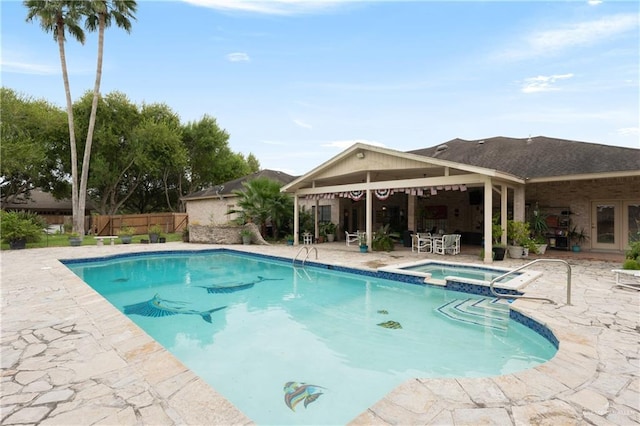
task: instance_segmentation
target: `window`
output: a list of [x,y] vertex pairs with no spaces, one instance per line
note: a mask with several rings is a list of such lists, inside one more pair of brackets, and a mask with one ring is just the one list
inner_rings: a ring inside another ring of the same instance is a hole
[[[319,206],[318,209],[318,222],[320,223],[327,222],[331,222],[331,206],[327,205],[328,206]],[[312,209],[312,216],[315,215],[315,206],[313,206]]]

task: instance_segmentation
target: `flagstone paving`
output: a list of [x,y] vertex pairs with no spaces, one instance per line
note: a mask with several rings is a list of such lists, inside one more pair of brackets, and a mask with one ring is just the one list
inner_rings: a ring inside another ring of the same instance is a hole
[[[163,245],[132,245],[69,247],[1,252],[1,377],[0,424],[83,425],[253,424],[251,420],[182,364],[58,261],[67,258],[94,257],[126,252],[208,248],[221,246],[170,243]],[[543,277],[526,288],[527,294],[552,298],[556,304],[520,299],[511,307],[547,325],[560,340],[560,350],[552,360],[535,368],[514,374],[487,378],[433,379],[416,378],[405,382],[350,422],[355,425],[432,424],[444,425],[582,425],[640,425],[640,292],[615,286],[612,270],[620,267],[621,257],[610,261],[598,260],[599,254],[589,254],[590,261],[559,252],[572,266],[572,305],[566,305],[566,271],[562,264],[535,264],[532,269],[544,271]],[[359,253],[358,248],[335,243],[318,245],[318,261],[360,268],[373,268],[439,256],[402,249],[389,253]],[[299,246],[229,246],[229,248],[293,258]],[[445,260],[480,263],[477,255],[447,256]],[[515,268],[528,260],[508,259],[495,265]]]

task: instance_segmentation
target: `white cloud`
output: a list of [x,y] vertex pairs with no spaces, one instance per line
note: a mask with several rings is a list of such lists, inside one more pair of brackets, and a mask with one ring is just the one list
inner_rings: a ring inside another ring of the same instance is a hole
[[233,52],[235,53],[231,53],[226,56],[228,61],[233,62],[249,62],[250,60],[248,54],[241,52]]
[[0,66],[3,72],[22,74],[47,75],[51,75],[60,74],[61,72],[60,65],[56,66],[39,64],[22,62],[5,61],[1,61]]
[[594,44],[617,36],[623,33],[634,30],[638,27],[639,17],[635,14],[620,14],[607,16],[597,20],[568,24],[560,28],[534,32],[526,36],[519,44],[523,46],[502,52],[501,56],[508,59],[517,60],[552,54],[566,49]]
[[592,6],[596,6],[600,4],[602,4],[602,0],[588,0],[587,3]]
[[524,93],[531,93],[551,91],[556,91],[560,89],[553,85],[560,80],[565,80],[573,77],[573,73],[569,73],[565,74],[546,76],[540,76],[528,78],[525,79],[521,90]]
[[360,139],[353,140],[341,140],[326,142],[321,145],[325,147],[336,148],[343,150],[357,143],[361,143],[380,147],[384,147],[385,145],[379,142]]
[[249,0],[245,1],[235,0],[182,0],[188,3],[198,6],[227,11],[235,11],[274,15],[284,15],[307,14],[321,12],[349,2],[345,0],[324,0],[320,1],[290,0],[279,0],[259,1]]
[[629,127],[627,128],[622,128],[618,129],[616,133],[620,135],[627,136],[640,136],[640,128],[638,127]]
[[312,127],[311,125],[300,120],[294,119],[293,121],[297,126],[308,129],[312,129]]

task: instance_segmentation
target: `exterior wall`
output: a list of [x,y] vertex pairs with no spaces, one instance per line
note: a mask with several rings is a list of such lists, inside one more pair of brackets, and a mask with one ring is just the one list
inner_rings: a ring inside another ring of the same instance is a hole
[[608,200],[615,201],[633,201],[640,202],[640,177],[631,177],[627,178],[617,178],[586,180],[582,181],[556,182],[528,184],[526,188],[526,203],[533,205],[537,202],[540,207],[568,207],[571,212],[571,225],[575,225],[578,229],[583,228],[589,237],[585,246],[589,247],[591,239],[591,202],[596,201]]
[[227,214],[229,209],[236,206],[236,197],[226,197],[221,200],[216,198],[197,200],[190,200],[186,202],[186,208],[190,223],[198,225],[220,225],[227,224],[238,216],[237,214]]

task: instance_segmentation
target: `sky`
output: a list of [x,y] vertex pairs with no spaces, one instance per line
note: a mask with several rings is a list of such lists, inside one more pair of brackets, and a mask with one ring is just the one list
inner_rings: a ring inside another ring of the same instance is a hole
[[[478,140],[498,136],[521,138],[544,136],[640,149],[640,23],[640,3],[635,1],[411,1],[321,1],[278,0],[252,1],[224,0],[140,1],[130,35],[114,26],[106,31],[101,92],[121,91],[135,104],[164,103],[177,113],[184,125],[210,115],[230,134],[229,145],[234,152],[256,155],[262,167],[299,176],[324,163],[357,141],[403,151],[431,147],[456,138]],[[64,108],[65,100],[58,49],[52,35],[42,31],[38,22],[28,23],[23,2],[1,0],[1,85],[33,98],[43,98]],[[84,46],[69,37],[66,47],[72,97],[75,101],[93,87],[98,37],[89,33]]]

